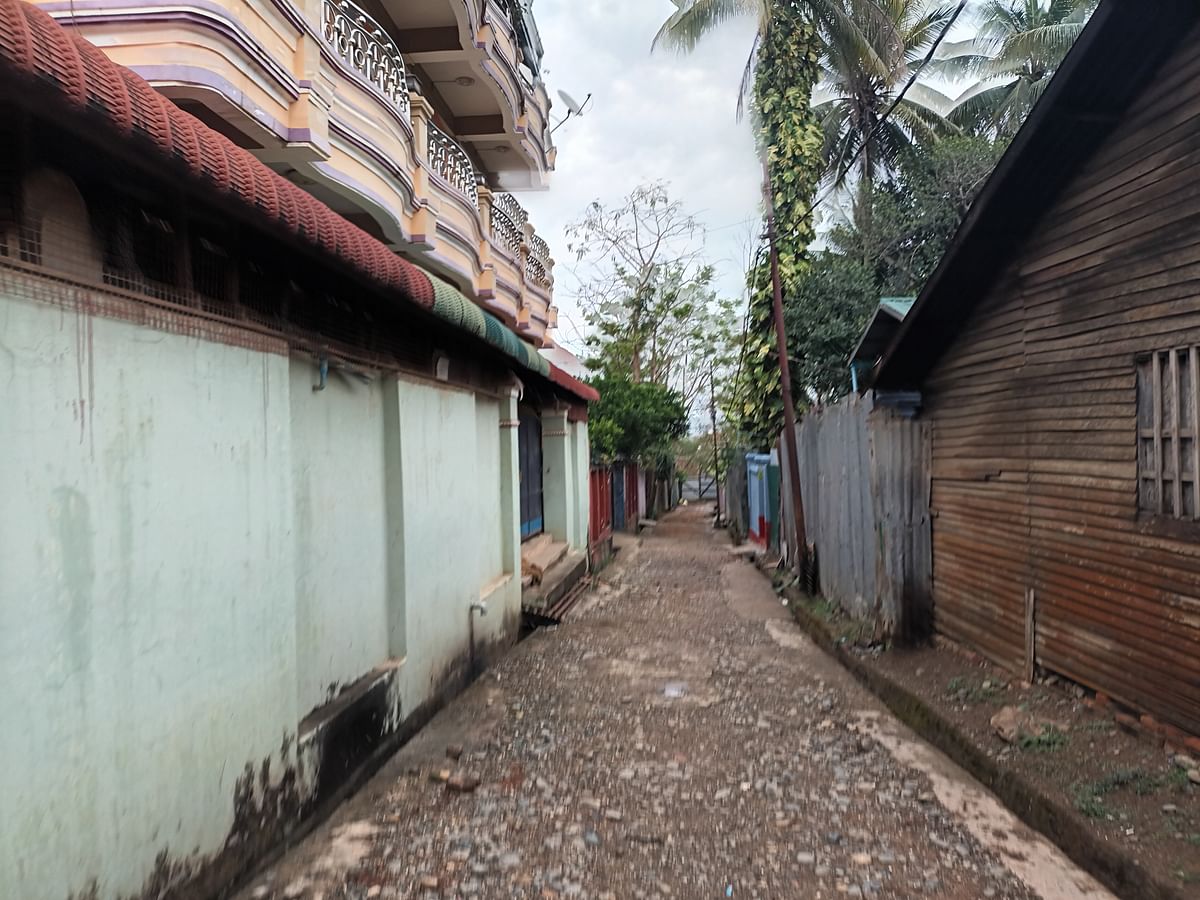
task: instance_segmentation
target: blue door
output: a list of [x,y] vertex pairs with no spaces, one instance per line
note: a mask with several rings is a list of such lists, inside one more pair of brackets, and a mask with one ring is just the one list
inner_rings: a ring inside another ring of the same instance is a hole
[[533,411],[522,408],[519,413],[518,448],[519,462],[521,535],[522,541],[544,531],[543,495],[542,438],[540,419]]

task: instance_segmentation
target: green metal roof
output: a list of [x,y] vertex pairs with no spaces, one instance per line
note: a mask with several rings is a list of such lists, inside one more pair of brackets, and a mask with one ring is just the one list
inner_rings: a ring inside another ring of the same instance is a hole
[[903,319],[911,309],[916,300],[916,296],[909,296],[905,297],[884,297],[880,299],[880,306],[885,308],[891,311]]

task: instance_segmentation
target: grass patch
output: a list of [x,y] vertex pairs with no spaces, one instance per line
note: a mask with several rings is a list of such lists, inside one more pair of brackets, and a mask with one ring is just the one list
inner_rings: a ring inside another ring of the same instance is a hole
[[987,702],[996,702],[1000,692],[1000,686],[990,680],[980,681],[964,676],[957,676],[950,679],[947,684],[946,694],[962,702],[974,705]]
[[1017,741],[1020,749],[1027,752],[1044,753],[1056,752],[1064,747],[1068,741],[1066,733],[1051,724],[1043,727],[1042,731],[1036,735],[1022,734]]
[[784,597],[793,614],[799,609],[821,622],[832,639],[835,643],[865,646],[870,645],[875,630],[871,622],[853,618],[835,602],[821,595],[811,596],[795,592],[789,592],[789,588],[796,587],[798,580],[794,577],[781,577],[777,576],[773,579],[775,592]]
[[1115,728],[1112,722],[1107,720],[1093,720],[1078,726],[1074,729],[1081,732],[1097,734],[1101,733],[1106,734],[1111,734],[1115,732]]
[[1163,783],[1173,789],[1185,789],[1190,786],[1191,782],[1185,769],[1181,767],[1172,765]]
[[1163,785],[1164,780],[1141,769],[1123,769],[1112,773],[1094,782],[1076,783],[1073,787],[1076,808],[1088,818],[1105,818],[1113,813],[1104,801],[1108,795],[1118,790],[1127,788],[1139,795],[1143,796],[1153,793]]
[[1188,841],[1191,845],[1195,846],[1200,847],[1200,833],[1194,833],[1189,836]]

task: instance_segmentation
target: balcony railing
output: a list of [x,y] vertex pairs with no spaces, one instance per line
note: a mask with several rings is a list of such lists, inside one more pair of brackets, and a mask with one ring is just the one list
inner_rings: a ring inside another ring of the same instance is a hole
[[491,234],[515,259],[519,258],[521,247],[524,240],[524,227],[528,221],[528,213],[511,194],[497,194],[493,201],[491,221]]
[[428,151],[429,163],[432,171],[478,207],[478,191],[477,178],[472,161],[467,152],[453,139],[430,121],[428,131]]
[[548,244],[539,236],[533,235],[530,241],[530,250],[526,265],[526,275],[527,279],[545,288],[550,288],[550,253]]
[[323,38],[342,58],[383,92],[406,117],[411,112],[405,64],[399,49],[383,28],[370,16],[348,0],[323,0]]

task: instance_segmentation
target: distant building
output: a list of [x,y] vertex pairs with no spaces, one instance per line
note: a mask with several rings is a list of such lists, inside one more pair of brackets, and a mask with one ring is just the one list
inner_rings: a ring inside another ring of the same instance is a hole
[[850,365],[852,380],[852,388],[856,393],[859,389],[859,377],[861,373],[869,373],[874,367],[890,344],[904,319],[915,303],[916,297],[885,297],[880,300],[879,305],[865,329],[851,356]]

